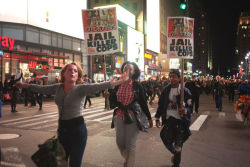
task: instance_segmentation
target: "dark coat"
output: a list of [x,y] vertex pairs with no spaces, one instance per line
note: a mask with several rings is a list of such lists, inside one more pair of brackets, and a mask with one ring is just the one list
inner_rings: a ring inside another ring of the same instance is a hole
[[[155,115],[156,118],[160,118],[161,117],[163,125],[164,124],[166,124],[167,120],[166,121],[167,112],[167,108],[169,104],[169,96],[171,88],[171,86],[170,84],[164,88],[162,92],[158,103],[158,107],[157,111]],[[188,134],[192,134],[191,133],[189,129],[189,128],[191,121],[191,105],[188,105],[187,103],[188,99],[191,99],[192,97],[191,93],[190,92],[187,88],[184,88],[184,99],[185,107],[187,111],[187,113],[182,119],[183,123],[184,121],[185,129],[187,130]],[[180,102],[180,95],[178,95],[177,98],[177,103],[179,106]]]
[[[146,96],[143,88],[141,84],[137,81],[133,81],[132,83],[132,87],[134,92],[134,100],[138,102],[142,110],[146,115],[149,121],[151,119],[151,115],[148,108],[146,100]],[[109,98],[110,102],[110,109],[119,108],[120,104],[121,103],[117,101],[117,97],[116,94],[119,88],[119,86],[116,86],[114,89],[110,90],[110,94],[111,93]]]

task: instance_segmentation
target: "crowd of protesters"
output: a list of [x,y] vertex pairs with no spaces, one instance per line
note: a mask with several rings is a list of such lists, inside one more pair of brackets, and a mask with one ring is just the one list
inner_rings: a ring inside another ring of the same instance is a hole
[[[211,78],[209,77],[205,78],[193,77],[192,78],[188,77],[184,77],[185,87],[189,89],[192,95],[192,106],[191,110],[198,115],[199,111],[199,100],[200,94],[212,95],[215,101],[216,107],[218,111],[222,111],[222,97],[228,96],[228,102],[234,103],[237,98],[241,95],[250,93],[250,81],[241,79],[226,79],[219,76],[215,78]],[[41,111],[44,95],[32,92],[26,89],[18,89],[12,86],[14,82],[21,79],[23,75],[19,75],[17,78],[15,74],[10,77],[5,79],[4,83],[0,82],[0,98],[3,102],[10,101],[11,103],[11,112],[17,112],[16,107],[16,102],[23,102],[25,107],[35,107],[37,103]],[[140,81],[145,91],[147,100],[149,105],[151,105],[157,102],[155,97],[160,97],[162,91],[170,82],[169,78],[157,76],[158,77],[152,77],[146,80],[145,79]],[[44,78],[32,77],[25,80],[26,83],[33,84],[45,85]],[[92,82],[85,74],[83,80],[88,84]],[[91,105],[90,95],[86,99],[84,107],[86,108],[87,101],[88,102],[90,107]]]
[[[185,87],[189,89],[192,95],[192,106],[191,110],[198,114],[199,112],[199,100],[200,94],[204,93],[204,94],[208,95],[212,94],[214,101],[215,99],[215,104],[218,111],[222,111],[222,97],[228,97],[228,102],[234,103],[236,99],[238,99],[240,95],[249,95],[250,91],[250,81],[249,81],[245,79],[226,79],[219,76],[216,76],[216,78],[209,78],[211,77],[203,78],[195,77],[193,76],[192,78],[186,77],[185,78],[184,77]],[[167,86],[170,82],[169,78],[163,77],[159,77],[159,76],[155,78],[156,79],[151,78],[142,81],[142,84],[146,93],[147,99],[149,104],[152,105],[156,95],[160,97],[161,92],[165,86]]]

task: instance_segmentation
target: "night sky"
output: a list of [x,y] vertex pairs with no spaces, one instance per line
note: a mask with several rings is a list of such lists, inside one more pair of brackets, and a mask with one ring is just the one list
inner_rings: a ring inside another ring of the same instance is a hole
[[225,74],[228,68],[232,69],[232,67],[237,68],[237,60],[235,54],[236,36],[238,20],[240,15],[240,11],[250,11],[249,6],[249,0],[201,0],[206,11],[211,31],[212,42],[213,48],[213,54],[216,58],[215,60],[217,64],[213,64],[219,68],[215,68],[215,72],[219,71],[221,75]]

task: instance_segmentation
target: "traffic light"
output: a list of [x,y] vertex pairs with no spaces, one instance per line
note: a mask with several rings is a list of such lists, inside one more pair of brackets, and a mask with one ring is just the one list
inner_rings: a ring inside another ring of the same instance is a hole
[[179,6],[182,11],[186,11],[187,7],[187,4],[186,0],[180,0],[180,5]]

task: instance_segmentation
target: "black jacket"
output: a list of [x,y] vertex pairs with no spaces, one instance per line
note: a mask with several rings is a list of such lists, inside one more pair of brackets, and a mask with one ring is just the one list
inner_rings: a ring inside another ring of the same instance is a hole
[[[162,123],[165,124],[166,122],[167,108],[169,104],[169,94],[171,89],[171,85],[170,84],[164,88],[162,92],[158,103],[158,107],[157,111],[155,115],[156,118],[162,118]],[[188,99],[191,99],[192,97],[191,93],[190,92],[187,88],[184,88],[184,97],[185,109],[187,110],[187,114],[182,118],[182,122],[183,120],[185,124],[187,129],[189,130],[189,128],[191,121],[191,105],[188,105],[187,103]],[[178,95],[177,98],[177,103],[179,106],[180,102],[180,95]]]
[[[149,121],[151,119],[151,115],[148,108],[146,100],[146,96],[143,88],[141,84],[137,81],[133,81],[132,83],[132,87],[134,92],[134,100],[136,100],[140,105],[142,110],[146,115]],[[116,94],[119,88],[119,86],[117,86],[109,92],[111,92],[109,99],[110,101],[110,108],[113,109],[120,106],[120,102],[117,101],[117,97]]]

